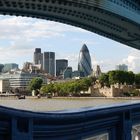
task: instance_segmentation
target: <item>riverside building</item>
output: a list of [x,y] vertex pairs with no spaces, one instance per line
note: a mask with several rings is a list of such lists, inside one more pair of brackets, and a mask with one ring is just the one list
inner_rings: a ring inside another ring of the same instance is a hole
[[5,93],[9,91],[10,87],[9,79],[0,79],[0,93]]
[[47,80],[46,76],[45,76],[42,74],[38,74],[25,72],[19,71],[13,71],[15,72],[5,73],[0,75],[0,79],[9,79],[9,84],[11,89],[17,89],[21,92],[26,92],[28,88],[29,83],[33,78],[37,77],[41,77],[43,79],[43,83],[46,84],[47,84]]

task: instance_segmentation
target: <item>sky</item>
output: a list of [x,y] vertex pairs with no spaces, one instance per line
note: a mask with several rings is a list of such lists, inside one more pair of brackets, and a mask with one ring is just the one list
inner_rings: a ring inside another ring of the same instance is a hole
[[48,51],[53,51],[56,55],[56,59],[68,59],[69,63],[69,66],[72,66],[73,70],[77,70],[79,52],[83,44],[86,44],[89,50],[91,57],[93,69],[95,69],[96,65],[100,65],[101,71],[106,72],[110,70],[114,70],[117,64],[124,64],[128,65],[129,70],[139,74],[140,70],[140,51],[132,48],[128,46],[122,44],[96,34],[79,28],[64,24],[56,22],[46,20],[31,18],[22,17],[8,16],[2,16],[1,14],[0,19],[0,64],[11,63],[15,63],[19,64],[19,67],[22,68],[23,64],[28,61],[29,62],[33,62],[33,54],[36,48],[41,48],[42,52]]

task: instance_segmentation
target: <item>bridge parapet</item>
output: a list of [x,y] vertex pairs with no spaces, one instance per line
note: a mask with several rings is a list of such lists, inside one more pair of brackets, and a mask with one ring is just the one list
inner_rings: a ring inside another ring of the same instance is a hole
[[38,112],[33,112],[8,108],[4,107],[0,107],[0,131],[0,139],[3,140],[19,140],[17,139],[24,140],[64,140],[137,140],[137,138],[140,138],[140,103],[133,104],[121,104],[114,106],[103,107],[91,108],[82,108],[78,110],[69,110],[53,112],[44,113]]

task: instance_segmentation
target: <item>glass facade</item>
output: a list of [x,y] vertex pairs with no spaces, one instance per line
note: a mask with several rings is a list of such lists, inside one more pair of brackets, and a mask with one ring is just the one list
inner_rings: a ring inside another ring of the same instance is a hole
[[64,72],[63,74],[63,78],[66,79],[71,79],[72,77],[72,67],[67,67]]
[[64,71],[68,66],[68,60],[62,59],[58,59],[60,60],[56,60],[56,76],[58,76],[62,75]]
[[23,91],[24,90],[26,90],[28,86],[30,81],[34,78],[37,77],[41,77],[43,81],[44,84],[48,83],[47,82],[47,78],[43,75],[31,73],[21,72],[22,71],[18,71],[12,74],[7,73],[3,74],[0,75],[0,79],[9,79],[10,87],[11,88],[17,88]]
[[9,64],[5,64],[2,70],[2,72],[6,73],[7,72],[11,71],[13,69],[18,69],[18,64],[12,63],[7,63]]
[[91,62],[91,58],[89,52],[89,51],[86,45],[84,44],[81,50],[80,51],[78,65],[78,71],[82,74],[81,77],[85,77],[91,74],[92,70]]
[[55,76],[55,53],[53,52],[44,52],[43,59],[43,69],[45,72],[51,74],[49,75]]
[[127,71],[128,71],[128,66],[124,64],[120,65],[122,64],[118,65],[116,65],[116,70]]
[[2,64],[0,64],[0,72],[2,72],[2,70],[4,67],[4,65]]

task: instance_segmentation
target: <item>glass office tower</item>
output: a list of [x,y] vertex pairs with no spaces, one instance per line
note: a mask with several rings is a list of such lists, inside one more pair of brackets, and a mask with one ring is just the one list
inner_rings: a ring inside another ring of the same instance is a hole
[[91,62],[91,58],[89,52],[89,51],[86,45],[84,44],[81,49],[80,51],[78,65],[78,71],[80,72],[80,76],[83,77],[85,77],[91,74],[92,70]]
[[55,76],[55,53],[53,52],[44,52],[43,59],[43,69],[45,72],[51,74],[49,75]]

